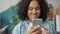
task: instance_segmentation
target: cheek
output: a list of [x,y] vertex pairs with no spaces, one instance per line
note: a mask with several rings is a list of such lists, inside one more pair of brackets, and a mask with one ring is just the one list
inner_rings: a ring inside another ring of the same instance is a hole
[[35,15],[37,16],[32,17],[32,11],[28,11],[28,14],[27,14],[29,18],[38,18],[40,15],[41,11],[40,10],[36,10],[36,14]]
[[40,17],[41,12],[39,9],[37,12],[37,13]]
[[32,12],[30,11],[29,10],[27,16],[28,14],[28,18]]

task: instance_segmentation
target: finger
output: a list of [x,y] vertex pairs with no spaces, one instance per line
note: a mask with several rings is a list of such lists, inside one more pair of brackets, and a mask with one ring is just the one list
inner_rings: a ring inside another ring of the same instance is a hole
[[43,30],[47,30],[48,32],[48,29],[43,26],[42,28]]
[[48,34],[49,34],[49,31],[45,29],[45,33]]
[[40,27],[38,23],[37,25],[32,26],[30,29],[32,29],[36,27]]
[[49,34],[49,32],[47,28],[43,27],[41,28],[42,32],[42,33]]
[[39,31],[35,31],[37,32],[33,32],[33,34],[37,34],[41,32]]
[[45,30],[48,30],[44,27],[42,27],[41,30],[43,32],[45,32]]

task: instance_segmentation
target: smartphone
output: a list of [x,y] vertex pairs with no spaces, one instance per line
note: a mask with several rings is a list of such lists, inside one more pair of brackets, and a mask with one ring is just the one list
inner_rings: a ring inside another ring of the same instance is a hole
[[42,27],[42,19],[32,19],[33,26],[38,25],[40,26],[38,27]]

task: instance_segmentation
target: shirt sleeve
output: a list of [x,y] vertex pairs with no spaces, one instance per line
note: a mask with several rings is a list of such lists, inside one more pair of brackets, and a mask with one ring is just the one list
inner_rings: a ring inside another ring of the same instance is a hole
[[21,23],[20,23],[16,25],[12,32],[12,34],[20,34],[20,29]]
[[54,26],[51,24],[50,23],[51,29],[51,34],[56,34],[56,30]]
[[[49,29],[50,34],[56,34],[56,30],[55,28],[51,22],[48,22],[48,25],[47,25]],[[48,25],[49,25],[49,26]]]
[[52,23],[51,23],[48,21],[44,23],[44,25],[48,30],[50,33],[51,34],[56,34],[56,30]]

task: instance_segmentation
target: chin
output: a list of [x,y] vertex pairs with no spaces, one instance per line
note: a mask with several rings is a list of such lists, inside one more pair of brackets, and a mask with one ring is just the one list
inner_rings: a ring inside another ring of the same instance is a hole
[[36,18],[31,18],[34,19],[38,19]]

